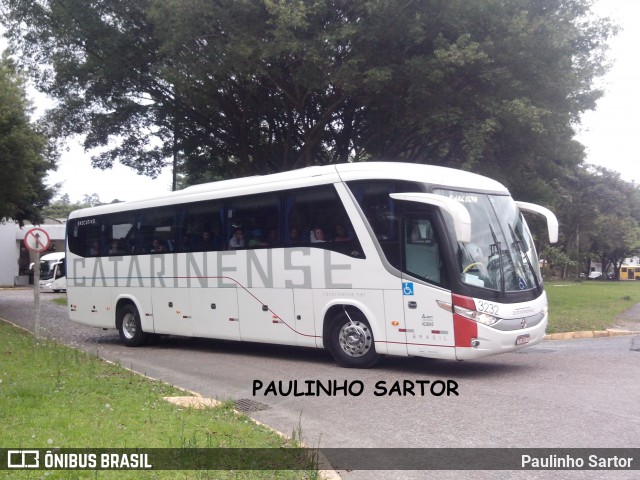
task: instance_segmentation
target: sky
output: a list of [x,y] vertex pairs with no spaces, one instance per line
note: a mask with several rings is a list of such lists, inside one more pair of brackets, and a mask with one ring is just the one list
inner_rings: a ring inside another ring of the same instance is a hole
[[595,5],[595,10],[599,15],[611,17],[622,29],[618,35],[609,41],[610,49],[610,56],[615,62],[611,70],[602,80],[601,84],[606,94],[598,101],[597,109],[583,115],[581,127],[576,138],[587,147],[587,162],[618,171],[624,180],[640,183],[640,159],[638,153],[638,125],[640,125],[640,91],[637,80],[640,76],[640,57],[637,50],[640,45],[640,3],[636,0],[598,0]]
[[[640,43],[640,3],[635,0],[596,0],[594,9],[597,14],[611,17],[622,27],[621,32],[609,42],[611,49],[609,54],[614,63],[612,69],[599,83],[605,91],[604,97],[599,100],[596,110],[584,114],[576,138],[585,145],[587,153],[586,162],[618,171],[623,179],[640,183],[640,165],[637,152],[637,127],[640,123],[640,89],[637,85],[637,80],[640,75],[640,57],[637,53],[637,48]],[[171,190],[171,172],[168,167],[155,179],[138,175],[130,168],[118,164],[108,171],[91,168],[90,153],[86,153],[78,143],[69,142],[69,151],[64,152],[58,164],[58,169],[47,176],[47,185],[62,184],[60,194],[68,194],[72,202],[81,201],[85,195],[97,194],[102,202],[110,202],[115,199],[128,201],[164,195]]]
[[111,169],[103,170],[91,167],[91,153],[86,153],[79,142],[68,143],[69,151],[63,153],[59,161],[57,170],[48,175],[46,183],[50,185],[61,184],[59,195],[68,194],[72,203],[82,201],[85,195],[97,194],[101,202],[108,203],[114,200],[129,201],[161,196],[171,191],[172,181],[172,173],[170,168],[166,167],[156,179],[137,174],[134,170],[118,163]]

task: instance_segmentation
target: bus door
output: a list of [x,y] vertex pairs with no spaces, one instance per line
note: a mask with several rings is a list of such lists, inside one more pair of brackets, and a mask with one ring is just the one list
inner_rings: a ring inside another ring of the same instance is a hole
[[436,226],[430,213],[425,212],[405,215],[402,222],[402,268],[403,272],[402,287],[408,351],[408,355],[416,355],[449,358],[455,358],[453,319],[451,308],[451,292],[446,288],[445,273],[441,256],[442,248],[438,238]]

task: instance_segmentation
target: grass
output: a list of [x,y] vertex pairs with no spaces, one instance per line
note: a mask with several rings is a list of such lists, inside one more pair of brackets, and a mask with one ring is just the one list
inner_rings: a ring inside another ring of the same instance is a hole
[[[209,448],[217,447],[252,448],[296,448],[295,442],[283,438],[265,427],[256,425],[248,417],[235,413],[229,403],[202,410],[177,406],[164,400],[168,396],[186,396],[185,392],[161,382],[151,380],[93,356],[49,341],[38,341],[30,334],[0,321],[0,423],[2,427],[1,448]],[[310,469],[303,471],[147,471],[73,471],[73,478],[151,478],[155,479],[172,478],[196,479],[213,478],[317,478],[317,471]],[[56,479],[69,478],[69,471],[41,471],[13,470],[11,478],[41,478]]]
[[602,330],[614,326],[616,316],[640,302],[640,282],[624,281],[597,281],[579,282],[547,281],[544,286],[548,296],[550,317],[547,332],[552,333],[591,330]]
[[65,306],[67,305],[67,297],[65,296],[63,297],[56,297],[51,299],[52,302],[58,305]]

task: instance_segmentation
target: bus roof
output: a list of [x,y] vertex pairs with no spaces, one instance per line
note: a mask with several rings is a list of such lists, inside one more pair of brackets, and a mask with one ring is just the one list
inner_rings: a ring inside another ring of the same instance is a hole
[[429,165],[398,162],[358,162],[333,165],[308,167],[287,172],[265,175],[259,175],[202,184],[193,186],[158,197],[146,199],[99,206],[73,211],[68,218],[73,218],[127,210],[134,208],[148,208],[170,204],[199,201],[215,198],[225,198],[231,196],[282,190],[354,180],[381,179],[416,181],[435,186],[472,191],[503,194],[508,194],[508,190],[500,183],[487,177],[465,171],[444,167]]
[[488,177],[462,170],[439,166],[398,162],[360,162],[356,163],[341,164],[334,166],[344,181],[367,179],[386,179],[418,181],[429,185],[491,193],[509,194],[507,188],[500,183]]

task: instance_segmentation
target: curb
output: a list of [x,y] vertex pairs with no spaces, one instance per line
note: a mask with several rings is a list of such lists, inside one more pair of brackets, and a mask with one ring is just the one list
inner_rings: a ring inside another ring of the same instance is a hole
[[640,331],[635,331],[619,329],[606,329],[608,330],[584,331],[568,332],[548,334],[544,336],[544,340],[562,340],[571,339],[594,338],[640,334]]

